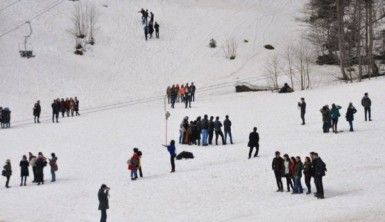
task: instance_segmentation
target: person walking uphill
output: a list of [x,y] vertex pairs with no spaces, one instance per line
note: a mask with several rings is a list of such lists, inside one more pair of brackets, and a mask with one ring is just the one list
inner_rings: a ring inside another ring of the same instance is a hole
[[227,135],[229,135],[231,145],[232,144],[233,144],[231,129],[232,123],[229,119],[229,116],[227,115],[225,116],[224,125],[224,139],[226,144],[227,142]]
[[280,156],[280,152],[278,151],[275,152],[275,157],[272,162],[272,169],[274,172],[278,188],[277,192],[283,192],[282,176],[284,172],[284,161],[282,157]]
[[2,176],[6,177],[6,181],[5,186],[6,188],[10,188],[9,184],[10,178],[12,174],[12,172],[11,163],[9,159],[7,159],[5,165],[3,167]]
[[341,116],[339,110],[343,107],[333,104],[332,103],[332,108],[330,112],[332,124],[332,128],[334,133],[338,133],[338,129],[337,129],[339,117]]
[[176,152],[175,141],[173,140],[171,140],[170,145],[164,145],[162,146],[166,147],[170,155],[171,171],[171,173],[175,172],[175,162]]
[[249,151],[249,159],[251,159],[252,153],[254,148],[256,148],[256,151],[254,157],[256,157],[258,156],[259,148],[259,134],[257,132],[257,127],[254,127],[252,132],[249,134],[249,138],[248,147],[250,148]]
[[41,110],[40,102],[39,100],[34,104],[33,113],[34,119],[34,123],[40,123],[39,118],[40,118]]
[[346,115],[346,119],[349,123],[350,127],[350,132],[353,132],[354,131],[353,127],[354,115],[357,111],[355,107],[354,107],[352,103],[349,103],[349,105],[347,109]]
[[26,155],[23,155],[22,159],[19,164],[21,171],[20,175],[21,177],[21,181],[20,186],[26,186],[26,182],[27,178],[29,175],[29,163],[27,159]]
[[109,209],[109,202],[108,197],[109,199],[109,194],[110,188],[108,187],[104,184],[102,184],[101,187],[98,192],[99,207],[98,208],[101,212],[101,217],[100,222],[106,222],[107,220],[107,209]]
[[301,98],[301,102],[298,103],[298,107],[300,108],[302,123],[302,125],[305,125],[305,119],[306,107],[306,103],[304,98]]
[[368,93],[365,93],[363,99],[362,97],[361,103],[364,108],[365,116],[365,121],[367,121],[369,116],[369,121],[372,121],[371,116],[371,102],[372,104],[370,97],[369,99]]

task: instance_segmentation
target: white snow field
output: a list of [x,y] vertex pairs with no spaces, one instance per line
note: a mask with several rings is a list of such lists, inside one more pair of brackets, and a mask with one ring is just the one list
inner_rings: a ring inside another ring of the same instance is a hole
[[[264,61],[272,52],[264,49],[262,45],[271,44],[280,50],[298,41],[301,27],[294,19],[300,15],[305,0],[276,0],[272,1],[252,0],[198,0],[94,1],[100,16],[95,47],[90,47],[84,56],[73,55],[74,41],[68,31],[71,27],[71,13],[78,2],[46,0],[0,0],[0,104],[12,108],[12,129],[0,130],[0,162],[11,159],[13,170],[10,189],[0,188],[0,221],[10,222],[61,221],[99,221],[97,192],[102,182],[111,187],[108,221],[118,222],[135,221],[326,221],[385,221],[385,190],[384,139],[385,123],[384,78],[352,84],[330,84],[330,75],[319,75],[339,70],[332,67],[320,68],[315,78],[321,86],[311,90],[282,95],[269,92],[235,94],[233,84],[237,81],[264,81]],[[180,103],[175,110],[170,110],[169,139],[177,139],[180,122],[185,115],[191,118],[206,114],[223,117],[228,113],[233,123],[234,145],[202,147],[177,145],[178,152],[185,150],[195,153],[195,160],[176,162],[176,174],[170,174],[169,153],[160,145],[165,143],[165,125],[162,95],[168,84],[196,82],[198,93],[193,108],[185,110]],[[327,165],[328,172],[324,178],[325,200],[318,200],[311,196],[276,192],[275,178],[271,169],[271,161],[276,150],[303,157],[316,150]],[[45,169],[46,184],[42,186],[32,185],[30,176],[27,187],[19,187],[19,162],[23,154],[42,151],[47,157],[52,152],[57,153],[59,169],[56,183],[49,183],[49,168]],[[50,103],[53,98],[79,96],[81,117],[60,119],[59,125],[50,123]],[[322,134],[320,107],[333,102],[343,106],[339,127],[345,131],[340,134]],[[18,46],[27,30],[25,26],[6,35],[1,35],[21,23],[36,16],[49,8],[53,8],[32,21],[33,29],[32,42],[36,57],[28,60],[19,58]],[[143,7],[153,11],[161,26],[161,39],[145,42],[138,12]],[[125,161],[132,155],[132,147],[139,147],[143,152],[142,163],[145,178],[131,182]],[[240,47],[236,61],[225,60],[222,48],[208,49],[209,38],[215,38],[221,46],[228,37],[236,39]],[[248,161],[247,136],[254,125],[258,127],[261,138],[260,157]],[[373,105],[373,122],[364,122],[360,99],[365,92],[369,92]],[[354,133],[347,132],[348,125],[343,116],[349,102],[353,102],[357,108]],[[306,97],[308,105],[307,125],[301,127],[297,102],[300,97]],[[43,113],[42,124],[32,124],[32,106],[36,99],[41,99]],[[243,39],[248,39],[249,43],[243,43]]]

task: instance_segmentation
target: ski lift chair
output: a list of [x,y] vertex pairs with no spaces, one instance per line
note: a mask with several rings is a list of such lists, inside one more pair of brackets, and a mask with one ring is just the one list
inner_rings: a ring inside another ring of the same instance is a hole
[[28,35],[24,36],[24,41],[23,46],[24,44],[24,49],[22,50],[19,49],[20,56],[23,58],[30,58],[34,57],[33,51],[31,47],[27,47],[28,43],[28,39],[31,37],[32,33],[32,28],[30,20],[25,23],[28,24],[29,30],[30,31]]

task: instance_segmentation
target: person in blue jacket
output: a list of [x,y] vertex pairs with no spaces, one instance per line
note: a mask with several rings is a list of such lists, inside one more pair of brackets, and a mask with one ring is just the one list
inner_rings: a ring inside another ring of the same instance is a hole
[[338,105],[332,104],[332,107],[330,112],[331,116],[332,124],[332,128],[334,133],[338,133],[337,127],[338,123],[338,120],[340,116],[341,116],[339,111],[342,107]]
[[176,152],[175,141],[173,140],[171,140],[170,145],[162,145],[167,148],[167,149],[170,154],[171,169],[171,173],[175,172],[175,164]]

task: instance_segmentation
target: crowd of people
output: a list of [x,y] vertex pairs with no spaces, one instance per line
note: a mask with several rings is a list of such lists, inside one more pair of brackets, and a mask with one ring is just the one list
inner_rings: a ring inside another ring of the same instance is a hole
[[11,114],[11,110],[7,107],[4,108],[0,107],[0,127],[3,128],[10,128]]
[[[76,97],[72,98],[73,97],[69,98],[63,99],[65,98],[58,99],[60,98],[55,99],[51,105],[52,109],[52,122],[54,123],[56,119],[56,123],[60,122],[58,120],[60,113],[63,118],[66,116],[69,117],[78,116],[80,115],[79,110],[79,101]],[[38,104],[39,101],[34,105]]]
[[[331,110],[328,105],[323,106],[320,111],[322,115],[323,127],[322,126],[324,134],[325,133],[329,133],[331,127],[334,133],[337,133],[342,131],[338,131],[338,125],[339,119],[341,116],[340,110],[343,108],[339,105],[333,104],[332,103]],[[368,95],[368,93],[365,93],[365,94],[361,101],[361,104],[364,108],[365,117],[365,121],[372,121],[371,116],[371,101]],[[357,113],[357,109],[354,107],[353,103],[349,103],[345,116],[346,120],[349,124],[350,128],[349,129],[350,133],[354,131],[353,125],[354,117],[355,113]]]
[[[33,180],[32,182],[38,185],[44,184],[44,169],[48,163],[50,167],[51,177],[51,182],[56,182],[56,172],[58,169],[56,153],[51,153],[51,158],[46,158],[40,151],[37,156],[33,155],[30,151],[28,159],[26,155],[23,155],[19,163],[20,171],[20,186],[26,186],[27,182],[27,178],[30,174],[29,168],[31,167],[33,175]],[[7,159],[2,171],[2,176],[6,177],[6,182],[5,187],[10,188],[9,184],[12,173],[12,169],[11,160]]]
[[280,152],[276,150],[272,163],[272,169],[274,172],[278,188],[277,192],[284,192],[284,187],[282,182],[282,178],[286,179],[287,192],[291,192],[290,187],[292,190],[292,194],[303,194],[302,179],[303,175],[305,183],[307,190],[307,194],[311,194],[311,178],[314,178],[314,182],[316,189],[315,197],[319,199],[324,199],[324,192],[322,179],[325,175],[327,170],[326,165],[319,156],[317,152],[311,152],[309,157],[305,157],[304,162],[302,162],[301,157],[297,156],[297,157],[291,156],[290,158],[288,154],[284,154],[282,159]]
[[[185,116],[180,125],[180,130],[179,143],[182,144],[204,146],[212,145],[214,136],[215,134],[215,144],[218,145],[218,138],[221,137],[222,142],[223,146],[227,144],[227,138],[229,138],[231,144],[233,144],[232,131],[231,133],[232,123],[228,115],[226,115],[225,119],[222,124],[218,115],[217,117],[212,116],[208,119],[208,115],[204,115],[203,120],[200,116],[193,120],[189,121],[189,117]],[[225,129],[223,134],[222,127]]]
[[175,108],[175,103],[183,103],[185,104],[185,108],[191,108],[191,103],[195,101],[195,97],[196,87],[192,81],[191,85],[190,86],[187,82],[185,85],[181,84],[182,85],[177,84],[170,86],[168,86],[166,90],[166,94],[168,102],[168,104],[171,104],[171,108]]
[[154,13],[149,11],[148,9],[144,10],[143,7],[139,12],[142,16],[142,23],[144,26],[144,30],[145,40],[152,39],[153,37],[154,32],[155,32],[155,36],[158,40],[159,38],[159,29],[160,27],[158,23],[156,21],[154,24]]

